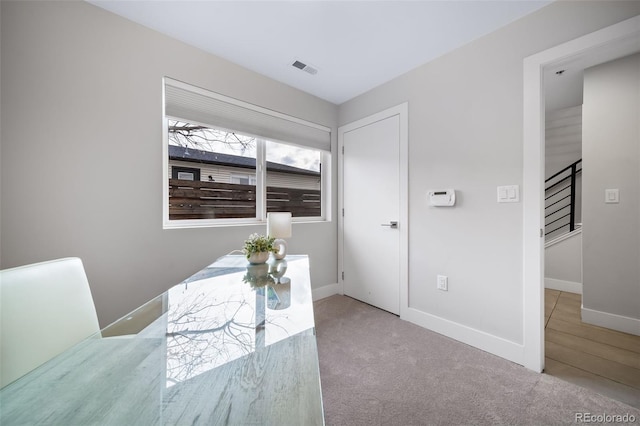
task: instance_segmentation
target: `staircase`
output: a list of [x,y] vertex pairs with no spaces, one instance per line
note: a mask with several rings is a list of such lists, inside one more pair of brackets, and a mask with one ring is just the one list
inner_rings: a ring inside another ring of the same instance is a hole
[[581,215],[582,162],[581,158],[545,180],[545,288],[581,294],[582,290],[582,238]]
[[578,208],[580,204],[575,200],[581,195],[581,186],[582,158],[561,170],[545,180],[545,239],[548,241],[556,238],[580,228],[579,212]]

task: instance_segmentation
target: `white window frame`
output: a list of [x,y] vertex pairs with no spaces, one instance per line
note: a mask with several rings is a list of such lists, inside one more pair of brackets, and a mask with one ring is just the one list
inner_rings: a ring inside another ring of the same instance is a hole
[[231,173],[230,177],[231,181],[230,183],[240,183],[238,182],[233,182],[234,179],[247,179],[248,181],[247,185],[257,185],[257,177],[249,174]]
[[[228,131],[237,131],[234,129],[230,129],[219,126],[214,123],[205,123],[186,117],[180,117],[166,114],[166,97],[165,88],[168,81],[174,86],[187,88],[195,92],[199,92],[213,98],[281,119],[285,119],[302,125],[328,132],[330,137],[330,128],[314,123],[231,98],[164,77],[162,84],[162,133],[163,141],[162,145],[163,173],[163,229],[176,229],[266,224],[266,145],[264,136],[252,134],[245,131],[236,132],[257,138],[256,154],[256,168],[255,172],[256,186],[256,218],[195,219],[169,220],[169,163],[168,148],[169,144],[168,123],[170,119],[197,124]],[[330,151],[311,146],[298,145],[288,141],[272,138],[268,139],[274,142],[318,150],[321,154],[321,216],[311,217],[292,217],[293,222],[331,222],[331,166],[332,155]]]

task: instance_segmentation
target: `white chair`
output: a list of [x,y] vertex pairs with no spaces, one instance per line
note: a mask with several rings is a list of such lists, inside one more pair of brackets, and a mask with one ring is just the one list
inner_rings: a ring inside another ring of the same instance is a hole
[[79,258],[66,258],[23,266],[0,271],[0,388],[5,386],[79,342],[95,333],[99,332],[99,324],[89,285],[82,262]]

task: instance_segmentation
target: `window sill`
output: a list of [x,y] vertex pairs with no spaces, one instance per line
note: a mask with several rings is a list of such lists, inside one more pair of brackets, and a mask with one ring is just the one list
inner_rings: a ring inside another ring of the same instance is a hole
[[[174,229],[214,228],[225,227],[239,227],[262,226],[266,226],[267,222],[266,220],[257,220],[235,219],[209,221],[200,219],[201,220],[164,221],[163,226],[163,230]],[[292,223],[297,224],[326,223],[332,220],[320,217],[305,217],[303,218],[293,218]]]

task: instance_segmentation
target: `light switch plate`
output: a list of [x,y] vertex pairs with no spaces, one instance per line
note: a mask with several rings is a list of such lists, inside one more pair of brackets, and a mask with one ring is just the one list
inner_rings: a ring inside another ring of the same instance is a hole
[[519,185],[511,185],[507,186],[497,186],[497,203],[511,203],[520,201],[519,194]]
[[437,288],[440,290],[444,291],[448,291],[448,277],[443,275],[438,275],[437,278]]
[[619,203],[619,189],[605,189],[605,203]]

